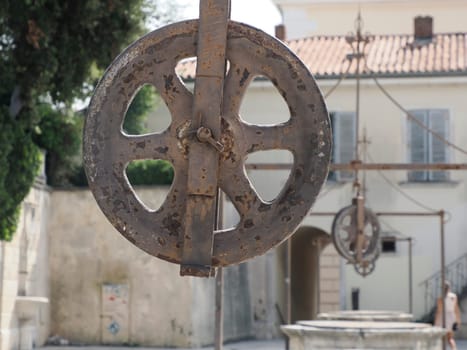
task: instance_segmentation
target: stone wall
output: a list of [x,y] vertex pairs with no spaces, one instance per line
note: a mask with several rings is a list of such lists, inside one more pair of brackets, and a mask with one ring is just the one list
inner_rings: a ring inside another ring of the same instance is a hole
[[[102,344],[183,347],[194,347],[212,344],[214,331],[214,302],[215,290],[214,279],[179,278],[179,267],[152,257],[132,245],[117,232],[100,211],[89,190],[49,191],[38,184],[24,201],[19,229],[12,242],[0,243],[1,350],[26,349],[25,339],[41,347],[50,336],[61,337],[75,344]],[[239,266],[230,267],[224,270],[224,341],[255,337],[260,339],[281,337],[279,327],[286,312],[285,300],[284,246]],[[25,322],[19,320],[18,296],[47,298],[51,303],[38,305],[32,320]],[[137,188],[138,196],[146,203],[156,206],[165,198],[167,188]]]
[[321,254],[320,261],[320,271],[319,275],[320,281],[319,288],[320,286],[319,308],[318,312],[329,312],[341,310],[340,293],[340,271],[341,259],[336,250],[333,244],[328,244]]
[[[88,344],[121,344],[149,346],[191,347],[212,344],[214,331],[214,302],[215,290],[214,279],[179,278],[179,266],[155,258],[138,249],[123,238],[104,217],[88,190],[76,191],[53,191],[51,198],[51,211],[48,229],[50,241],[51,325],[51,334],[65,338],[73,343]],[[250,301],[249,268],[247,264],[225,269],[225,340],[252,337],[252,313]],[[146,203],[159,204],[165,197],[168,188],[142,188],[137,190],[139,197]]]
[[49,198],[49,193],[42,185],[36,184],[23,202],[18,229],[11,242],[0,242],[0,350],[25,349],[33,345],[40,346],[45,342],[49,334],[49,307],[46,303],[28,304],[29,318],[24,312],[20,313],[20,297],[29,302],[34,298],[43,297],[43,302],[49,297],[48,272],[46,221]]

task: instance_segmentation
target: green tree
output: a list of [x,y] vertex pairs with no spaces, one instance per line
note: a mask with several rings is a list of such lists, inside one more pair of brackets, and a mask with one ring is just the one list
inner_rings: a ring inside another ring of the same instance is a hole
[[[1,0],[0,6],[0,124],[0,239],[9,240],[15,232],[20,205],[33,183],[39,164],[38,144],[49,148],[54,141],[46,138],[46,134],[50,136],[51,120],[58,120],[70,130],[74,127],[67,110],[76,98],[85,98],[94,85],[97,77],[90,73],[102,71],[121,50],[142,32],[145,17],[143,0]],[[72,147],[75,141],[69,140]]]

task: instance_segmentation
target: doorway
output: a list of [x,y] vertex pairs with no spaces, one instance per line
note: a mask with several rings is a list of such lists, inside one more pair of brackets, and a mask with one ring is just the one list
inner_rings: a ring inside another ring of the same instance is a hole
[[319,309],[320,289],[320,256],[325,247],[331,242],[331,238],[329,234],[319,228],[307,226],[304,226],[299,228],[292,238],[291,257],[291,294],[292,300],[291,311],[292,323],[301,320],[311,320],[316,318]]

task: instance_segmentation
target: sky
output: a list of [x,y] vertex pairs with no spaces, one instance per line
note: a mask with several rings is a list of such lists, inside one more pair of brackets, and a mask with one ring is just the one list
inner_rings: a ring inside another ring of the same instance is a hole
[[[231,0],[232,11],[231,18],[236,21],[245,23],[261,29],[272,35],[274,34],[274,27],[281,22],[281,14],[271,0]],[[198,18],[199,0],[177,0],[178,3],[185,8],[183,15],[184,19]]]

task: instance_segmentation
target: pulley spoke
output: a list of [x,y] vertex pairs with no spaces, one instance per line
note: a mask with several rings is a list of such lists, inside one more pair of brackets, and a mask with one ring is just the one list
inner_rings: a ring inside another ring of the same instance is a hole
[[260,126],[251,124],[243,123],[243,130],[245,138],[245,145],[247,154],[259,151],[278,149],[295,150],[296,136],[296,130],[295,132],[289,123],[269,126]]
[[155,159],[170,160],[170,138],[167,131],[162,133],[156,133],[137,136],[121,135],[118,142],[118,149],[115,153],[119,160],[124,160],[128,161],[150,159]]
[[229,73],[226,77],[224,89],[224,101],[228,101],[228,103],[224,105],[224,114],[232,113],[238,115],[239,113],[241,104],[246,91],[253,77],[247,68],[241,65],[231,64],[230,68]]
[[193,103],[193,95],[180,80],[174,70],[173,72],[170,71],[155,78],[154,83],[162,99],[167,106],[171,114],[173,121],[177,122],[187,118],[187,117],[191,116],[191,112]]
[[220,187],[230,199],[235,207],[242,217],[246,213],[250,212],[253,206],[259,206],[262,202],[254,188],[247,177],[242,167],[239,167],[234,175],[221,174],[220,180]]

